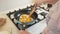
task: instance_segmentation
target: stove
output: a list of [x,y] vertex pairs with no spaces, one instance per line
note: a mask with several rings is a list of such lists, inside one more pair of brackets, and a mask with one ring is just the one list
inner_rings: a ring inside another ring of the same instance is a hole
[[[37,23],[38,23],[43,20],[44,20],[49,11],[44,9],[45,8],[39,7],[38,6],[36,11],[35,11],[38,15],[38,19],[35,21],[36,22],[31,25],[27,25],[26,27],[23,27],[26,29]],[[17,23],[14,17],[14,15],[16,12],[20,12],[22,10],[26,10],[31,11],[34,6],[31,6],[29,7],[17,10],[12,11],[14,12],[9,11],[9,13],[7,13],[7,15],[10,19],[20,31],[21,27],[22,29],[21,25],[22,26],[21,24]]]

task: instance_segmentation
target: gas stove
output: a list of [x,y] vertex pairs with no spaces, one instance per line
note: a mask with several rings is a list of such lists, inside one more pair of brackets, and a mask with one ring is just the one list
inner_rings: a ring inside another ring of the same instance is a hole
[[[35,11],[38,15],[38,19],[35,21],[36,22],[31,25],[28,25],[24,28],[26,29],[37,23],[38,23],[43,20],[44,20],[49,11],[44,9],[40,7],[37,7],[37,10]],[[17,23],[16,22],[15,17],[14,19],[14,15],[16,12],[20,12],[22,10],[26,10],[31,11],[33,6],[31,6],[29,7],[17,10],[12,11],[14,12],[9,11],[9,13],[7,13],[7,15],[10,19],[16,26],[20,31],[21,28],[21,24]]]

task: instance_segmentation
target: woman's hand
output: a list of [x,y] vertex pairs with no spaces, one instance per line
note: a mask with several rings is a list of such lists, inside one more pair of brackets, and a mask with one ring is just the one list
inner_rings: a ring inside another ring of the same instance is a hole
[[46,27],[42,33],[43,34],[47,34],[49,31],[47,27]]
[[31,34],[25,30],[21,30],[19,34]]
[[37,6],[41,6],[40,5],[47,2],[46,0],[33,0],[33,3],[37,5]]

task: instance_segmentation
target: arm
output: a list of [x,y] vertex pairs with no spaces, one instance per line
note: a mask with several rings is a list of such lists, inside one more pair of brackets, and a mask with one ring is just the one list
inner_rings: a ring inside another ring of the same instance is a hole
[[33,3],[38,5],[38,6],[42,4],[43,3],[54,4],[59,0],[33,0]]
[[51,4],[55,4],[58,0],[46,0],[47,3]]

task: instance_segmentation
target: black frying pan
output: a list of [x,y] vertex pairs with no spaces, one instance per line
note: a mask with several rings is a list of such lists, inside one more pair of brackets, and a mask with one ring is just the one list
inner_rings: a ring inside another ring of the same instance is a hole
[[[14,18],[18,21],[16,22],[22,24],[19,20],[19,17],[23,14],[30,14],[31,11],[27,10],[23,9],[25,10],[18,11],[14,14]],[[33,22],[29,23],[26,24],[28,25],[33,24],[37,18],[38,16],[36,12],[35,12],[32,14]]]

